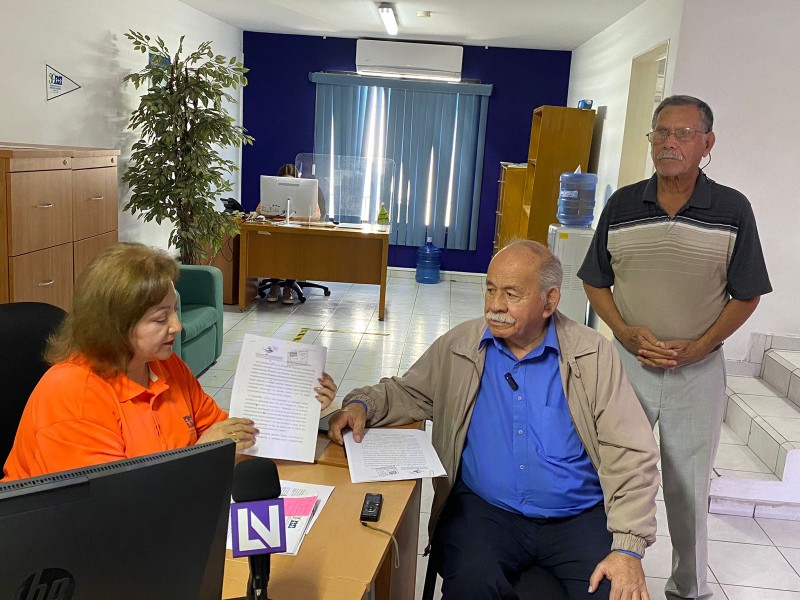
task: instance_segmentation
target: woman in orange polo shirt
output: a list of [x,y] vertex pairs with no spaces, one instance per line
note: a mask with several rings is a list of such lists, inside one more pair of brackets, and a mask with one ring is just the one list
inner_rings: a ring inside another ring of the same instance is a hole
[[[173,353],[173,342],[182,329],[176,313],[177,297],[173,283],[179,273],[176,262],[165,252],[139,244],[120,244],[102,251],[77,280],[72,312],[49,343],[44,357],[53,364],[34,389],[24,411],[4,472],[5,480],[19,479],[229,438],[237,442],[237,449],[247,449],[254,444],[257,431],[249,419],[230,418],[204,390],[184,362]],[[332,401],[337,387],[326,373],[316,389],[318,401],[326,408]]]

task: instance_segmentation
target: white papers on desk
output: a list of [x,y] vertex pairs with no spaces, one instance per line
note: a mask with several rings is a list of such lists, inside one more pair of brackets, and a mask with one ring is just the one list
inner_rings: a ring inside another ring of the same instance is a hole
[[344,436],[344,442],[352,483],[358,483],[372,481],[389,481],[444,476],[446,472],[426,433],[421,430],[371,428],[366,429],[360,443],[356,443],[350,430]]
[[322,376],[327,350],[323,346],[304,344],[246,334],[244,338],[235,376],[229,413],[231,417],[240,417],[252,419],[259,431],[255,446],[243,452],[263,457],[309,462],[314,461],[321,404],[317,401],[314,388],[319,386],[318,379]]

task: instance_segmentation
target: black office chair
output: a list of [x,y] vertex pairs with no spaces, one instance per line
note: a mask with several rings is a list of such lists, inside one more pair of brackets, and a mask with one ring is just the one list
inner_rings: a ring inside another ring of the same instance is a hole
[[[292,287],[293,291],[298,295],[298,298],[301,303],[307,301],[302,289],[308,287],[322,289],[325,297],[331,295],[330,289],[326,286],[317,283],[305,281],[295,281]],[[272,285],[278,285],[282,287],[286,284],[286,280],[272,279],[264,279],[259,282],[257,289],[259,297],[264,298]]]
[[[291,287],[297,295],[300,302],[304,303],[306,298],[303,292],[303,288],[312,288],[321,289],[326,297],[331,295],[330,289],[326,286],[317,283],[306,281],[295,281]],[[286,279],[264,279],[259,282],[257,289],[259,297],[264,298],[272,285],[286,286]],[[324,196],[321,189],[318,188],[318,204],[320,211],[321,218],[326,220],[326,205]]]
[[5,342],[0,349],[0,418],[0,469],[5,462],[12,448],[18,424],[30,394],[49,366],[42,357],[47,338],[60,325],[67,313],[60,308],[49,304],[34,302],[0,304],[0,336]]

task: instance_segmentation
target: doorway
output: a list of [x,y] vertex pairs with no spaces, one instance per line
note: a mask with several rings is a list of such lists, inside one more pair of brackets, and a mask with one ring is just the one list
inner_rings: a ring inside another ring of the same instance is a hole
[[644,134],[650,131],[653,112],[664,97],[665,91],[665,78],[669,45],[668,40],[654,48],[633,58],[632,64],[625,124],[617,188],[649,178],[653,174],[654,168],[650,159],[650,146]]

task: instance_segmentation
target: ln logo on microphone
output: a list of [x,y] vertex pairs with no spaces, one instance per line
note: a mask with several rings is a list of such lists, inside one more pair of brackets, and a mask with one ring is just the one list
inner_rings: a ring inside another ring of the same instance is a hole
[[283,499],[277,499],[231,504],[232,553],[234,557],[271,553],[286,552],[285,516]]

